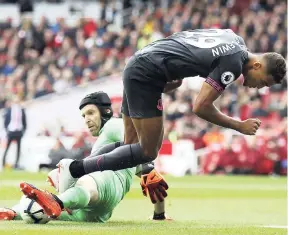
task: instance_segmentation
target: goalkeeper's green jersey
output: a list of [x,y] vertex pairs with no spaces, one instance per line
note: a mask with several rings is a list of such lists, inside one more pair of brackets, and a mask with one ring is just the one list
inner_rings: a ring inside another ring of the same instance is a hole
[[[99,132],[99,136],[94,144],[92,149],[91,154],[95,151],[108,144],[121,141],[124,141],[124,124],[122,119],[118,118],[111,118],[103,127]],[[125,169],[116,171],[114,171],[119,177],[122,182],[124,187],[124,193],[123,197],[129,190],[132,182],[133,175],[135,175],[136,170],[135,166],[134,168]]]

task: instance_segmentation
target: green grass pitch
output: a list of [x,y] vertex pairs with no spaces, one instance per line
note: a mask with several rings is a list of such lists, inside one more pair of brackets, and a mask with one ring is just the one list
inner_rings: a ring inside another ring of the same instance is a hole
[[[110,221],[103,224],[52,221],[45,225],[28,225],[20,221],[14,221],[0,222],[0,235],[72,235],[77,234],[90,235],[94,234],[109,235],[136,235],[140,234],[153,235],[191,235],[287,235],[287,193],[286,178],[218,176],[190,176],[179,178],[166,177],[170,187],[168,191],[169,197],[166,202],[167,212],[175,220],[159,222],[146,220],[153,213],[153,208],[148,199],[142,196],[138,178],[135,179],[131,190],[116,209]],[[35,174],[20,172],[5,172],[0,173],[0,207],[4,206],[8,207],[17,203],[21,196],[18,185],[20,181],[26,181],[51,191],[51,187],[47,186],[45,182],[45,173]]]

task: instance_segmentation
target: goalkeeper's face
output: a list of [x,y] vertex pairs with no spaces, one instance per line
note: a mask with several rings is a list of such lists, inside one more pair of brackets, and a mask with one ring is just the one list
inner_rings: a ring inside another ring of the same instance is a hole
[[93,136],[98,136],[101,126],[101,115],[99,110],[96,105],[90,104],[88,104],[81,109],[82,116],[85,120],[85,123],[88,128],[90,132]]

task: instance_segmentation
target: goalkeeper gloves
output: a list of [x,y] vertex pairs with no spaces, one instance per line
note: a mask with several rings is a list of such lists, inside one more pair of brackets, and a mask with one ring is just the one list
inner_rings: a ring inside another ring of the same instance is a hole
[[162,202],[167,195],[166,189],[167,191],[168,189],[168,185],[162,176],[154,169],[150,173],[142,175],[140,184],[142,188],[143,195],[145,196],[149,195],[151,202],[154,204],[158,201]]

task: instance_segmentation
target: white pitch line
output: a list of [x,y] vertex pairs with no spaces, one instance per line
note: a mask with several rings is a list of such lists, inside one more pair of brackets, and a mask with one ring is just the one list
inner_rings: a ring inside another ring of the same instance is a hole
[[270,228],[277,228],[284,229],[288,229],[288,226],[286,225],[268,225],[266,226],[261,226],[259,227]]

